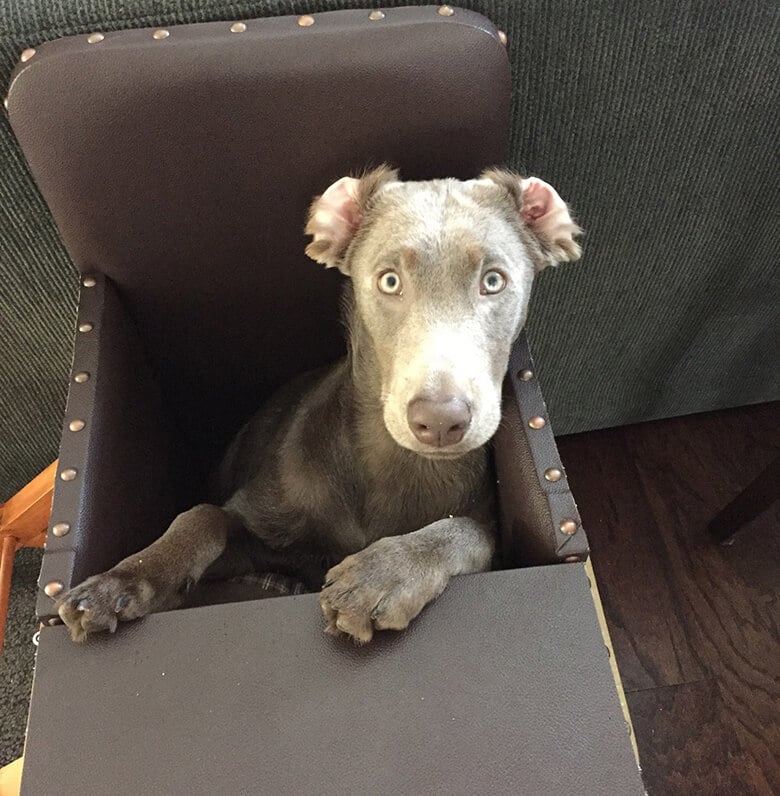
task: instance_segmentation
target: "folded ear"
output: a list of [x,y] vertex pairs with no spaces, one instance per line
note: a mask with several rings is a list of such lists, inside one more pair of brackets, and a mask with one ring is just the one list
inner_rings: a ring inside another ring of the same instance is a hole
[[397,179],[398,172],[386,166],[382,166],[358,178],[342,177],[327,188],[325,192],[312,203],[305,233],[314,237],[305,250],[308,256],[327,267],[337,267],[345,273],[344,259],[350,244],[362,223],[371,199],[384,184]]
[[509,172],[491,171],[481,175],[507,189],[516,202],[522,220],[540,245],[541,256],[536,263],[536,270],[540,271],[549,265],[554,265],[560,262],[577,260],[581,254],[581,248],[574,238],[583,232],[573,220],[566,204],[552,186],[536,177],[522,178]]
[[550,265],[559,262],[578,260],[581,254],[581,248],[573,238],[583,232],[572,219],[566,204],[552,186],[538,178],[530,177],[521,181],[522,204],[520,212],[521,217],[549,253],[551,260]]

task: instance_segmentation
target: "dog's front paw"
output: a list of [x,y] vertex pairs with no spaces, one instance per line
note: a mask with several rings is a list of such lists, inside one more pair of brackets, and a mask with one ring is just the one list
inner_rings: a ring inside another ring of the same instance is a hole
[[435,553],[411,542],[407,537],[387,537],[376,542],[361,552],[349,556],[329,571],[320,598],[320,604],[327,623],[326,631],[334,635],[347,634],[360,644],[371,640],[374,630],[389,629],[402,630],[417,616],[424,606],[440,594],[447,584],[448,575]]
[[115,632],[119,621],[127,621],[141,617],[150,612],[154,591],[151,585],[147,580],[116,570],[112,570],[91,577],[65,594],[56,604],[59,616],[68,627],[74,641],[84,641],[89,633],[104,631]]

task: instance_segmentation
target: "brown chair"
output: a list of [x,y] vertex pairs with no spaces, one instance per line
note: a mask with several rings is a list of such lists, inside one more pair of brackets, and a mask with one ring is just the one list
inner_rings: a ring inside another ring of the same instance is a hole
[[53,597],[158,537],[175,514],[197,500],[200,480],[230,437],[272,389],[300,371],[328,362],[344,352],[337,316],[340,276],[314,266],[303,256],[302,224],[310,198],[342,174],[384,161],[397,164],[406,178],[469,177],[506,160],[510,79],[506,53],[495,26],[474,12],[420,7],[205,24],[68,38],[43,45],[18,65],[9,94],[10,122],[82,277],[76,348],[38,610],[43,620],[25,757],[23,793],[73,792],[454,793],[642,793],[642,788],[583,565],[589,550],[548,423],[528,422],[547,415],[524,338],[515,345],[505,392],[504,421],[495,442],[505,570],[459,579],[403,634],[385,633],[363,649],[324,636],[315,594],[235,602],[158,614],[77,647],[53,614]]

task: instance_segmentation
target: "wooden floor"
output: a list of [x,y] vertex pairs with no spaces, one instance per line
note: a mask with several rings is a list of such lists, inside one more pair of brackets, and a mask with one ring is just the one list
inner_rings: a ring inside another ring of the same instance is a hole
[[744,528],[729,547],[714,544],[704,531],[708,522],[776,457],[780,448],[780,403],[674,419],[559,439],[560,451],[591,545],[593,563],[633,720],[649,796],[739,796],[780,794],[780,501]]

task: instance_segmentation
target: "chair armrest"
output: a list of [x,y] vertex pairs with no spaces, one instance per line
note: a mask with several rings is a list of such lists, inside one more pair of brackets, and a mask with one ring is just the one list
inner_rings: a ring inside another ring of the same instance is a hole
[[588,553],[588,543],[557,449],[524,331],[514,344],[503,390],[502,421],[494,440],[494,456],[499,498],[502,552],[504,566],[539,565],[584,559]]
[[[558,796],[640,796],[643,791],[583,565],[532,568],[460,576],[403,632],[384,631],[363,647],[324,634],[317,594],[153,614],[136,623],[123,624],[114,636],[96,635],[85,647],[73,644],[65,627],[41,630],[25,754],[23,793],[199,794],[238,793],[399,796],[427,794],[554,794]],[[72,750],[90,750],[88,764]]]
[[113,282],[99,273],[82,278],[75,346],[50,523],[39,583],[38,615],[45,620],[53,616],[54,598],[88,576],[106,569],[159,536],[176,513],[187,503],[182,484],[184,450],[165,411],[161,393],[132,321],[121,302]]

